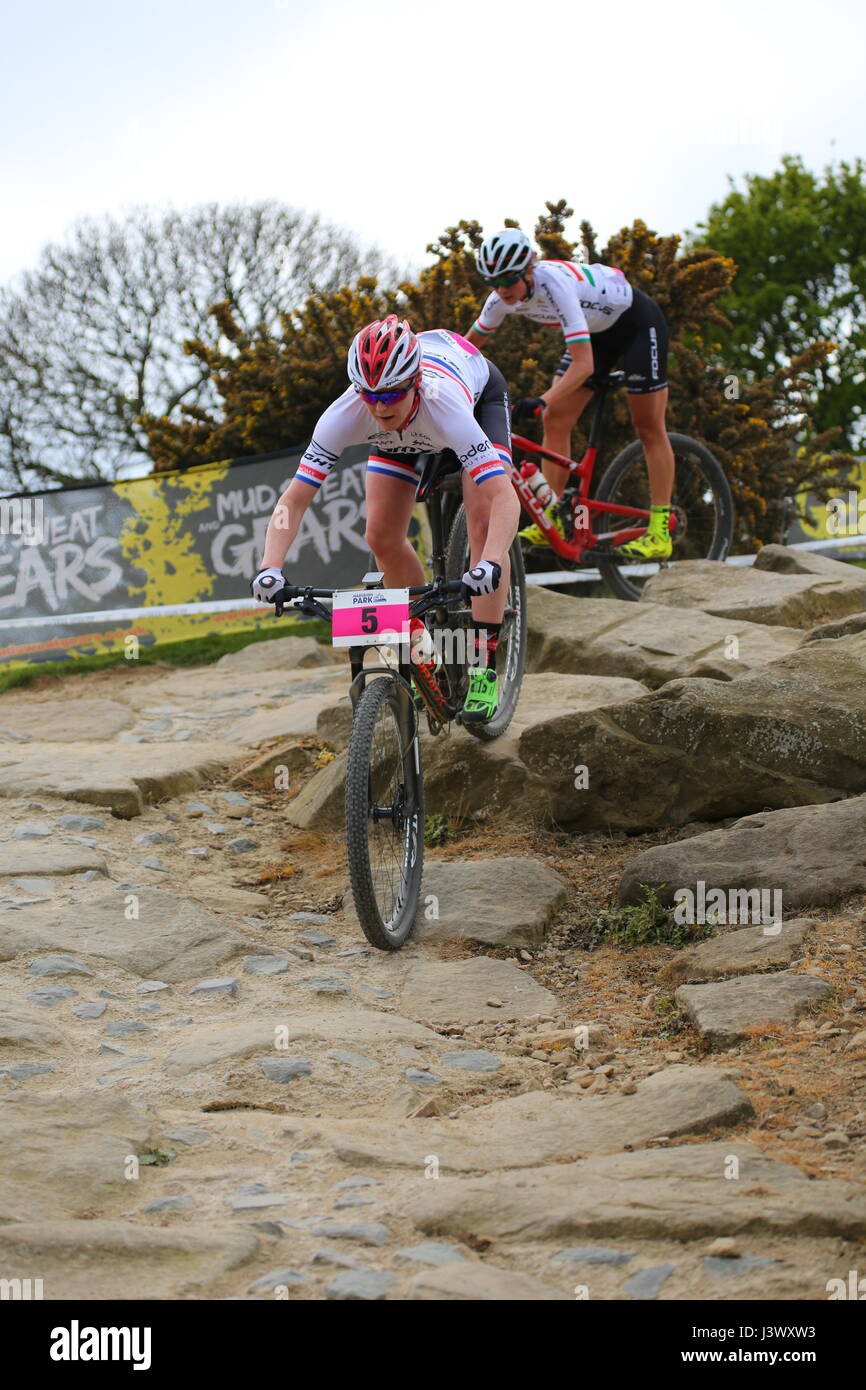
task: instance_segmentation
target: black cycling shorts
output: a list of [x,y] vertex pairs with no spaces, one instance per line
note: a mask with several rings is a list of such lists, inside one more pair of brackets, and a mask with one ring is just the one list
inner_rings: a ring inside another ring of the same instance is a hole
[[[594,366],[593,374],[582,384],[595,391],[599,384],[618,363],[625,372],[627,391],[631,394],[648,394],[665,388],[669,336],[665,316],[656,301],[638,289],[634,289],[632,304],[610,329],[590,335]],[[565,352],[554,375],[561,377],[573,361],[570,352]]]
[[[511,453],[511,437],[510,406],[507,383],[503,375],[496,365],[488,359],[488,380],[473,410],[474,417],[494,447],[501,447]],[[406,465],[406,480],[417,483],[428,455],[419,453],[400,453],[376,450],[377,457]],[[444,468],[449,473],[459,468],[460,464],[456,454],[448,450],[442,452],[452,455],[453,466]],[[410,466],[415,472],[409,472]]]

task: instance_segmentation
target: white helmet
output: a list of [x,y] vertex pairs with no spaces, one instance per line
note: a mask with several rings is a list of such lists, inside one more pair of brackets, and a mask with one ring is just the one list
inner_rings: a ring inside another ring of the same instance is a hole
[[511,273],[516,275],[528,268],[533,258],[532,247],[528,236],[518,228],[507,228],[488,237],[483,243],[476,256],[476,264],[479,274],[485,279],[490,280]]
[[374,321],[359,332],[353,340],[348,353],[347,366],[349,378],[358,390],[386,391],[405,382],[417,373],[421,360],[421,345],[405,319],[400,323],[394,313],[382,321]]

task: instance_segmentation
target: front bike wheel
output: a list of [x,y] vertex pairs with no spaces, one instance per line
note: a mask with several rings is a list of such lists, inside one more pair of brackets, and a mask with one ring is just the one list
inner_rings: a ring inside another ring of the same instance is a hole
[[[510,548],[511,575],[506,602],[506,613],[498,645],[497,664],[499,675],[500,698],[496,715],[487,723],[469,722],[463,725],[472,736],[482,741],[491,741],[503,735],[514,716],[524,672],[527,636],[527,613],[525,571],[520,540],[516,536]],[[459,580],[470,567],[470,556],[465,508],[461,505],[456,515],[448,540],[445,565],[447,580]],[[471,621],[471,612],[465,620],[467,626]]]
[[346,837],[350,880],[357,915],[367,940],[380,950],[396,950],[405,942],[413,928],[417,910],[423,866],[424,803],[420,748],[415,713],[411,698],[397,681],[386,677],[372,681],[361,694],[354,716],[346,774]]
[[[707,448],[694,439],[671,433],[669,437],[674,456],[675,472],[672,505],[678,524],[673,536],[673,551],[670,562],[699,559],[723,560],[728,553],[733,533],[733,499],[728,481],[719,463]],[[624,449],[604,472],[595,495],[597,501],[647,509],[650,505],[649,483],[643,447],[638,440]],[[646,580],[659,569],[659,564],[623,558],[598,560],[598,567],[605,582],[616,597],[627,600],[639,600]],[[597,513],[594,524],[601,544],[616,550],[616,531],[635,528],[635,519],[611,513]]]

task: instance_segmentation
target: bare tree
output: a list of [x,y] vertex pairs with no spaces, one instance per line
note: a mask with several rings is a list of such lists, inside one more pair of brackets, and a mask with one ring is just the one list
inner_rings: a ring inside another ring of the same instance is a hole
[[243,330],[259,334],[277,330],[282,316],[315,292],[329,292],[357,276],[391,270],[378,250],[363,250],[351,234],[284,205],[268,202],[251,205],[205,205],[183,212],[136,209],[123,219],[83,219],[74,226],[67,245],[46,247],[36,268],[0,290],[0,486],[7,490],[111,479],[137,472],[150,459],[147,435],[137,422],[141,415],[169,415],[182,403],[207,409],[217,404],[208,368],[184,350],[184,340],[195,339],[218,348],[220,329],[209,309],[216,302],[227,302]]

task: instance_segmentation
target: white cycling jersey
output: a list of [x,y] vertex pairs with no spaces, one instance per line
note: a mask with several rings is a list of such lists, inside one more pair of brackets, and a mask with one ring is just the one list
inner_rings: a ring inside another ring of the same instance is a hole
[[[370,443],[367,471],[402,478],[414,484],[418,482],[417,455],[451,448],[477,484],[504,473],[511,460],[510,440],[491,442],[472,413],[489,380],[489,363],[464,337],[444,330],[430,330],[417,335],[422,348],[421,370],[422,378],[413,409],[402,430],[383,431],[353,387],[349,387],[321,416],[294,477],[318,489],[346,447]],[[405,461],[392,455],[407,455]]]
[[533,291],[523,302],[506,305],[495,291],[490,294],[471,329],[481,334],[491,334],[502,323],[506,315],[516,312],[542,324],[562,327],[566,345],[590,341],[590,334],[600,333],[611,327],[632,304],[634,291],[621,270],[597,264],[590,265],[542,259],[532,267]]

